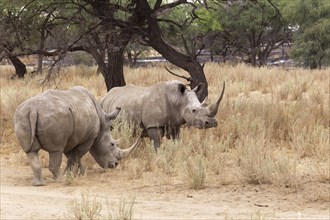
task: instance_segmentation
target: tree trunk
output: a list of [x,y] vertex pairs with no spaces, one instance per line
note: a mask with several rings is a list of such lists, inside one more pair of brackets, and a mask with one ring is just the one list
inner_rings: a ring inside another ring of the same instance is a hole
[[266,66],[268,57],[269,56],[265,53],[267,52],[263,53],[265,52],[259,52],[258,57],[258,61],[260,66]]
[[316,61],[314,60],[316,59],[312,59],[311,63],[310,64],[310,69],[317,69],[318,66]]
[[[38,74],[41,74],[42,73],[43,63],[44,54],[43,53],[39,53],[38,56],[38,61],[37,70]],[[39,50],[42,51],[43,51],[44,47],[45,39],[45,30],[43,29],[42,28],[41,33],[39,46]]]
[[108,64],[99,66],[101,72],[104,78],[106,84],[107,90],[108,92],[111,88],[116,87],[125,86],[126,84],[124,77],[124,73],[123,69],[124,59],[122,50],[117,52],[113,52],[108,58]]
[[229,46],[225,46],[223,52],[222,50],[223,62],[226,63],[227,59],[227,51],[229,48]]
[[25,64],[16,56],[11,55],[7,57],[9,58],[9,59],[12,63],[15,69],[16,73],[16,75],[20,78],[24,78],[24,76],[27,72],[27,70]]
[[38,54],[38,61],[37,70],[38,74],[41,74],[42,73],[43,63],[43,58],[44,58],[43,54]]
[[319,58],[317,63],[318,65],[318,69],[321,69],[322,67],[322,59],[324,58],[320,58],[320,60]]
[[253,48],[250,53],[249,56],[249,60],[253,67],[256,67],[257,65],[257,57],[256,59],[257,54],[255,48]]
[[214,54],[212,49],[210,49],[210,59],[213,63],[214,59]]
[[133,62],[132,53],[133,52],[129,51],[127,53],[127,64],[131,67],[133,67]]

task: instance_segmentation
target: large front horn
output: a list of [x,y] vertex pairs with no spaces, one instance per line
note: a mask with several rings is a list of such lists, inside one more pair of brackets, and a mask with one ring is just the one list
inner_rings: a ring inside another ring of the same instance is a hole
[[119,157],[118,159],[120,160],[128,156],[130,152],[136,148],[140,142],[141,141],[141,137],[139,137],[133,145],[129,148],[123,150],[119,148],[118,147],[119,153]]
[[209,108],[209,112],[210,112],[208,116],[213,117],[217,114],[219,105],[223,97],[225,89],[225,82],[223,82],[223,89],[221,94],[217,101],[208,107]]

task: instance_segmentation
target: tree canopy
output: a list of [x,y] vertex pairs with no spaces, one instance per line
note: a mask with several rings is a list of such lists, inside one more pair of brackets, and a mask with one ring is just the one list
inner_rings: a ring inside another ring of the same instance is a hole
[[283,14],[290,23],[290,28],[294,30],[294,34],[293,45],[291,55],[298,60],[304,62],[305,65],[313,69],[318,68],[325,64],[329,65],[330,63],[330,2],[326,0],[293,0],[291,1],[285,1],[285,7],[283,4]]
[[[272,52],[287,45],[292,45],[291,56],[296,59],[302,61],[313,69],[329,63],[329,21],[330,3],[325,0],[217,0],[198,1],[178,0],[174,1],[152,0],[127,0],[123,1],[103,0],[19,0],[1,0],[0,5],[0,60],[6,57],[13,63],[19,76],[24,76],[24,64],[19,60],[19,56],[33,54],[38,55],[38,71],[41,72],[43,56],[55,56],[62,59],[68,52],[83,51],[90,54],[93,58],[104,78],[108,90],[113,87],[125,85],[123,69],[125,51],[141,50],[146,47],[152,48],[157,51],[170,62],[185,70],[192,76],[189,78],[191,86],[196,86],[200,83],[204,83],[206,87],[199,98],[203,99],[207,94],[207,85],[203,67],[197,60],[203,50],[209,52],[212,60],[215,53],[225,59],[238,59],[256,66],[266,65]],[[140,52],[134,54],[128,52],[129,56],[137,56]]]

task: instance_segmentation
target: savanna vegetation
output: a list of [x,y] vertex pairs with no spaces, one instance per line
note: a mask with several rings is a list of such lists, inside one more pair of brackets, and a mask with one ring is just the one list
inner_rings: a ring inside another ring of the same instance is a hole
[[[178,181],[186,186],[197,190],[213,186],[224,186],[230,184],[264,184],[286,189],[291,189],[298,193],[305,188],[305,182],[311,182],[321,190],[315,192],[313,200],[330,201],[329,195],[330,171],[329,167],[330,137],[329,127],[330,119],[329,82],[330,78],[328,70],[318,70],[263,68],[256,69],[245,65],[230,66],[209,63],[205,67],[210,87],[210,95],[209,100],[213,100],[217,97],[223,81],[226,81],[227,87],[217,118],[220,122],[218,127],[206,130],[201,130],[190,128],[184,128],[180,139],[176,141],[168,140],[163,140],[160,152],[156,155],[150,142],[147,138],[131,157],[121,162],[119,168],[126,176],[126,181],[137,179],[143,179],[145,174],[165,177],[164,181]],[[98,98],[104,95],[105,87],[102,76],[95,74],[95,67],[76,66],[62,69],[60,76],[53,79],[47,84],[42,84],[44,75],[30,76],[20,80],[11,80],[10,76],[13,70],[11,67],[1,67],[1,155],[10,155],[11,162],[20,166],[27,166],[27,160],[19,145],[13,132],[13,114],[17,106],[23,101],[47,89],[66,89],[76,85],[81,85],[87,88]],[[174,79],[163,67],[154,66],[146,68],[127,68],[127,82],[140,85],[151,85],[159,81]],[[115,127],[112,134],[116,138],[120,138],[122,146],[128,146],[134,140],[128,127],[122,126],[120,131]],[[84,163],[92,170],[98,167],[91,157],[86,155]],[[65,184],[70,184],[78,180],[69,175]],[[47,154],[42,154],[44,166],[47,166]],[[21,91],[16,88],[27,88]]]
[[[28,166],[27,160],[18,143],[13,131],[13,114],[18,105],[25,100],[48,89],[67,89],[77,84],[86,87],[99,99],[112,87],[128,84],[151,85],[157,82],[176,78],[166,71],[163,65],[152,65],[146,68],[135,66],[137,59],[156,54],[163,57],[179,68],[170,67],[193,87],[200,83],[208,85],[199,99],[203,99],[208,93],[210,102],[217,97],[224,80],[227,86],[217,117],[219,127],[206,130],[200,130],[184,127],[179,141],[163,140],[160,152],[156,155],[147,138],[133,155],[121,162],[117,169],[122,173],[122,182],[135,184],[137,180],[142,185],[157,185],[162,192],[167,190],[162,185],[175,185],[184,190],[203,190],[233,186],[266,186],[278,192],[287,192],[299,195],[303,201],[321,204],[330,204],[330,78],[328,66],[330,62],[329,37],[329,22],[330,3],[325,0],[251,0],[169,1],[155,0],[118,1],[64,0],[49,1],[25,0],[20,1],[2,0],[0,4],[0,64],[13,64],[0,66],[0,95],[1,101],[0,128],[1,158],[6,158],[12,166],[19,167]],[[101,218],[132,219],[134,201],[121,201],[118,209],[112,210],[86,195],[82,195],[80,200],[72,201],[68,208],[68,219],[96,219]],[[73,172],[65,173],[61,184],[66,187],[98,181],[102,182],[97,165],[88,154],[83,160],[88,170],[85,176],[78,176]],[[135,140],[126,124],[114,127],[113,136],[121,139],[121,146],[127,146]],[[290,69],[266,67],[277,61],[286,61],[294,58],[294,65],[311,69],[294,68]],[[40,153],[44,168],[48,166],[48,154]],[[34,68],[27,67],[28,61]]]
[[[330,5],[328,0],[227,0],[191,1],[184,0],[172,1],[154,0],[115,1],[105,0],[96,1],[86,0],[61,0],[51,1],[23,0],[19,1],[3,0],[0,4],[0,61],[6,59],[12,63],[15,68],[18,77],[24,77],[27,71],[25,64],[21,59],[23,55],[35,55],[37,60],[34,64],[36,72],[41,73],[44,67],[44,60],[53,64],[50,73],[54,72],[54,66],[71,65],[78,62],[96,63],[108,90],[116,86],[122,86],[126,84],[123,67],[125,63],[134,64],[137,58],[149,56],[155,52],[173,64],[188,72],[191,85],[195,87],[200,83],[208,84],[201,63],[209,60],[222,62],[235,61],[243,62],[256,66],[263,66],[277,62],[284,62],[290,59],[294,59],[294,65],[304,66],[312,69],[321,68],[328,65],[330,60],[329,43],[329,22]],[[209,93],[206,85],[198,99],[202,100]],[[75,59],[63,59],[71,53],[77,54]]]

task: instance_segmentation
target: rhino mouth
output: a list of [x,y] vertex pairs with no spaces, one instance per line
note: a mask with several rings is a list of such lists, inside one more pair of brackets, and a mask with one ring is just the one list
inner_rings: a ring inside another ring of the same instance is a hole
[[218,124],[216,120],[214,119],[208,119],[210,120],[205,121],[203,127],[204,128],[209,128],[216,127]]
[[187,123],[188,127],[193,127],[201,129],[205,129],[215,127],[217,127],[218,123],[215,119],[211,118],[212,119],[209,119],[205,121],[195,121],[192,123]]
[[108,168],[114,169],[115,168],[118,166],[118,162],[109,162],[108,164]]

